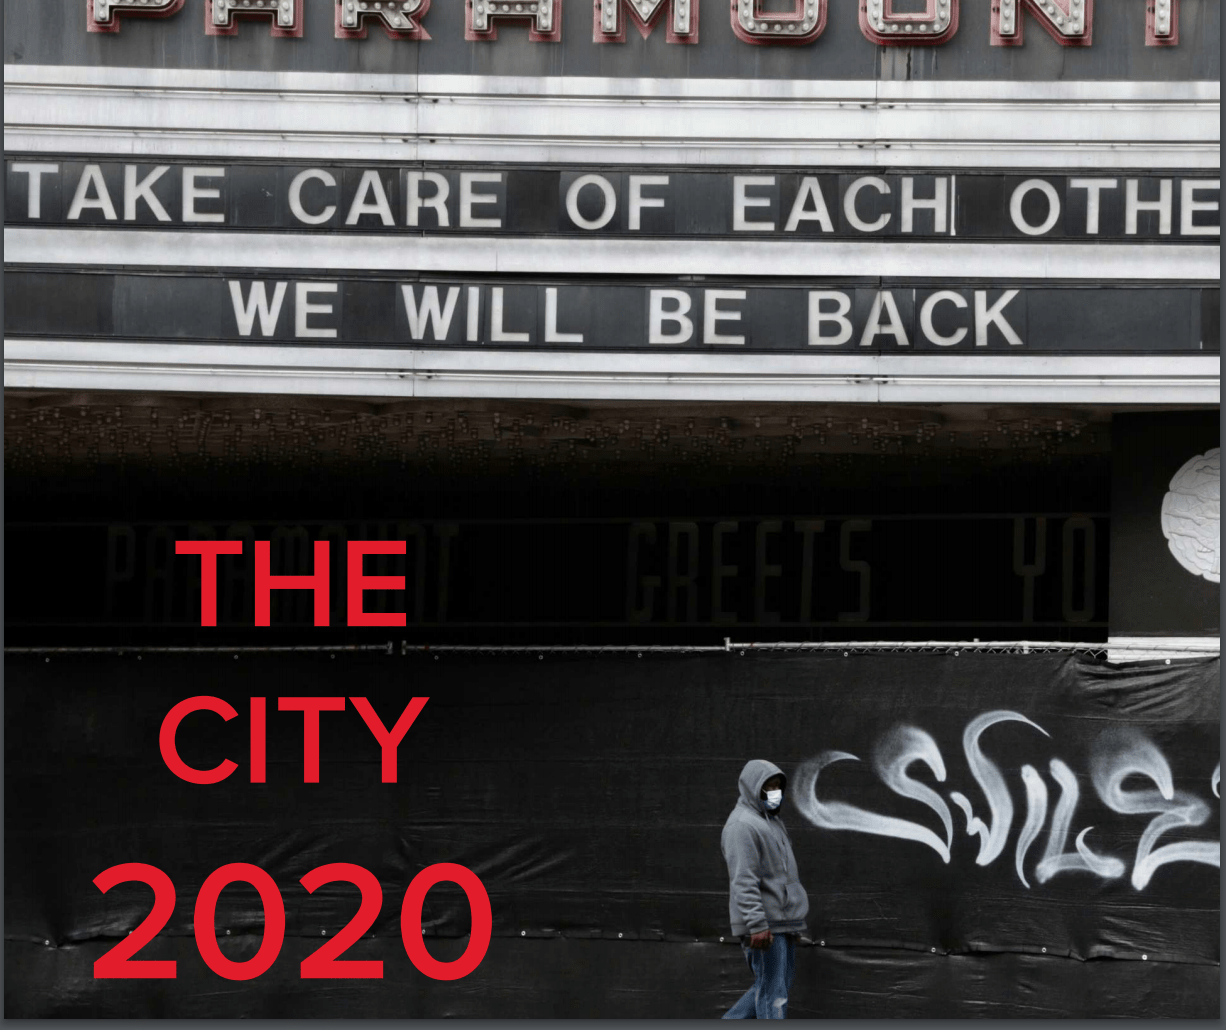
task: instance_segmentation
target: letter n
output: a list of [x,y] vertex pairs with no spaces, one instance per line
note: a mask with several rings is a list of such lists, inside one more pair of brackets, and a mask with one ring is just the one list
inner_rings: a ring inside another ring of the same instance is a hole
[[1093,8],[1094,0],[991,0],[991,35],[990,42],[992,46],[1023,46],[1025,13],[1029,12],[1047,33],[1062,46],[1090,46],[1092,42]]
[[87,11],[87,32],[118,33],[121,27],[121,18],[140,17],[164,18],[176,15],[183,6],[186,0],[124,0],[85,0]]
[[465,39],[471,41],[493,41],[497,39],[497,23],[501,21],[527,22],[529,26],[529,40],[533,42],[561,42],[562,0],[536,0],[530,3],[513,3],[502,0],[465,0],[466,18]]
[[696,44],[699,40],[699,16],[700,0],[594,0],[593,27],[593,42],[598,43],[625,43],[627,19],[633,21],[641,36],[646,39],[655,28],[664,10],[668,11],[666,39],[669,44]]

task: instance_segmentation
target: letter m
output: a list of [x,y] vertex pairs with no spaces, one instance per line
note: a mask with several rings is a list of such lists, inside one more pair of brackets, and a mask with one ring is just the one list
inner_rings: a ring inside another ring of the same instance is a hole
[[594,0],[593,41],[597,43],[625,42],[627,14],[643,37],[647,38],[654,29],[665,9],[669,11],[666,34],[667,43],[696,44],[699,40],[699,0]]
[[272,301],[270,306],[264,281],[253,282],[245,300],[242,295],[242,284],[238,281],[229,281],[229,287],[239,334],[245,337],[252,335],[255,320],[258,314],[262,336],[268,337],[275,334],[288,284],[287,282],[280,282],[275,285]]

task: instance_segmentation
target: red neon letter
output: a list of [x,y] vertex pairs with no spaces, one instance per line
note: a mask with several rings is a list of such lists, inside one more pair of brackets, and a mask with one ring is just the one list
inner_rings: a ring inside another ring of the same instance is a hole
[[180,778],[188,782],[199,784],[212,784],[225,779],[237,768],[237,764],[227,759],[210,770],[197,770],[185,764],[176,751],[175,736],[180,722],[188,714],[195,711],[208,710],[220,715],[227,722],[236,717],[237,711],[223,700],[210,696],[198,696],[181,701],[171,709],[163,720],[159,736],[159,743],[162,756],[169,769]]
[[350,698],[382,748],[382,783],[397,783],[397,747],[429,699],[428,697],[413,697],[390,733],[386,728],[365,697],[352,697]]
[[[401,918],[402,940],[410,960],[419,971],[436,980],[454,980],[462,978],[476,969],[486,954],[492,934],[492,913],[488,895],[480,879],[470,870],[458,864],[440,863],[424,868],[410,883],[403,902]],[[466,892],[471,911],[471,929],[468,947],[460,958],[452,962],[440,962],[430,955],[424,944],[421,925],[421,917],[424,900],[430,888],[441,882],[455,882]]]
[[314,626],[329,626],[329,542],[317,540],[314,545],[314,560],[315,572],[311,575],[294,575],[272,576],[270,572],[270,541],[255,541],[255,625],[260,626],[270,626],[270,594],[272,589],[311,589],[314,593]]
[[196,554],[201,556],[201,626],[216,627],[216,610],[217,576],[216,563],[218,554],[242,554],[242,541],[175,541],[175,554]]
[[343,697],[280,697],[277,708],[281,711],[302,711],[304,715],[304,783],[319,783],[319,715],[321,711],[343,711],[346,702]]
[[405,576],[367,576],[363,574],[363,557],[367,554],[406,554],[406,540],[394,541],[349,541],[348,546],[348,576],[347,580],[348,626],[383,626],[406,627],[406,613],[365,613],[362,606],[362,594],[364,590],[384,589],[405,590]]

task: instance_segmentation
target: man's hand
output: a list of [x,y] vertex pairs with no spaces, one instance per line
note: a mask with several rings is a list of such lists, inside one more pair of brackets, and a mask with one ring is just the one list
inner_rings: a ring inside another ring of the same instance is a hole
[[773,936],[770,930],[768,929],[758,933],[752,934],[749,941],[749,947],[753,949],[760,950],[769,949],[773,942]]

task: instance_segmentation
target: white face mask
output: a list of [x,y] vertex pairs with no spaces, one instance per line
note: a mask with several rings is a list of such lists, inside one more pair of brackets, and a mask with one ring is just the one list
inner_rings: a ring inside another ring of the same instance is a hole
[[783,795],[783,790],[767,790],[766,795],[765,804],[768,809],[776,809],[780,806]]

